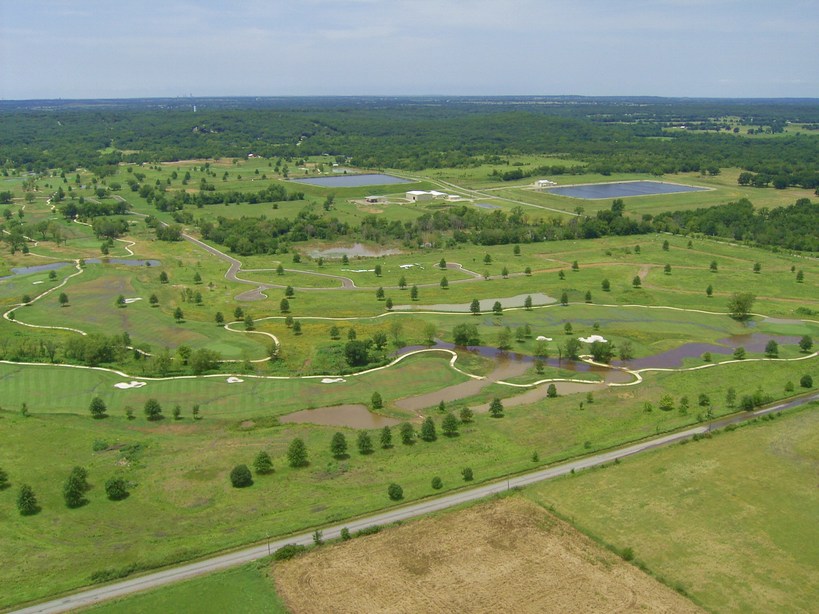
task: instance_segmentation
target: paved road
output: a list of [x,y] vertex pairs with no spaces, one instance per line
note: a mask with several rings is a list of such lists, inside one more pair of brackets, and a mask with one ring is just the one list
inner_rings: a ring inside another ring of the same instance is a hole
[[[606,452],[448,495],[397,508],[381,513],[323,529],[324,539],[332,539],[338,537],[342,528],[347,526],[352,532],[368,527],[387,524],[416,517],[479,499],[514,488],[558,477],[569,473],[611,462],[649,450],[668,445],[721,427],[819,400],[819,392],[752,412],[734,415],[668,435],[661,436],[622,448]],[[298,535],[207,559],[81,592],[19,610],[17,614],[56,613],[87,607],[102,601],[169,584],[260,559],[287,544],[312,544],[312,532]]]

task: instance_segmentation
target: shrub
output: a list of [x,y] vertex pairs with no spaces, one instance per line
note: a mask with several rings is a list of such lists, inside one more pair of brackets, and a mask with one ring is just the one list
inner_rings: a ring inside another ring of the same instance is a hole
[[277,561],[288,560],[307,550],[306,546],[295,544],[288,544],[276,550],[273,554],[273,558]]
[[265,475],[273,472],[273,466],[271,456],[265,451],[260,451],[255,458],[253,464],[255,470],[258,475]]
[[340,532],[340,537],[343,541],[347,541],[351,539],[351,535],[349,530],[347,527],[343,527]]
[[230,474],[230,479],[231,483],[234,488],[241,488],[249,486],[253,484],[252,476],[249,468],[244,464],[240,464],[233,468]]
[[401,486],[395,483],[391,483],[388,487],[387,491],[388,495],[391,500],[396,501],[403,499],[403,490]]
[[469,467],[465,467],[461,472],[464,481],[472,481],[474,476],[473,477],[473,472],[471,468]]
[[812,376],[808,374],[801,376],[800,382],[800,386],[805,388],[809,388],[813,387],[813,383]]
[[129,494],[126,481],[122,478],[111,478],[105,482],[105,490],[107,495],[110,500],[115,501],[123,500],[129,496]]
[[432,479],[431,484],[432,488],[436,490],[442,489],[443,483],[441,479],[441,478],[436,476]]

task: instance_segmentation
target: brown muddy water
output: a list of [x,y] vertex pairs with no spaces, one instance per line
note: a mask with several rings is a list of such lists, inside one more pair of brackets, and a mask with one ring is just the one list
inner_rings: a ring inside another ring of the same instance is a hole
[[327,426],[335,426],[362,429],[376,429],[399,424],[398,420],[373,413],[368,410],[366,406],[359,404],[345,404],[341,405],[302,410],[279,418],[280,423],[306,423]]

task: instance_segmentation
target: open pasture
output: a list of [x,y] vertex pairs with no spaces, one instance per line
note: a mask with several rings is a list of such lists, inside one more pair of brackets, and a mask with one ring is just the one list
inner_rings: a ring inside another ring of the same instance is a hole
[[819,504],[815,482],[815,468],[819,450],[817,404],[797,412],[694,443],[660,450],[611,466],[527,488],[526,496],[554,510],[618,549],[631,548],[636,558],[672,585],[683,588],[709,611],[813,612],[819,576],[819,551],[814,536]]

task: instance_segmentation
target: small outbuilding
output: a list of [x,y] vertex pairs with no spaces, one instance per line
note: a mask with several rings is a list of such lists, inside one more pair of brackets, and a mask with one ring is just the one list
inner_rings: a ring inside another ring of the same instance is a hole
[[428,201],[433,199],[434,195],[432,192],[419,190],[412,190],[405,193],[408,201],[415,202]]
[[540,179],[535,182],[535,188],[541,189],[551,187],[557,185],[556,182],[546,179]]

